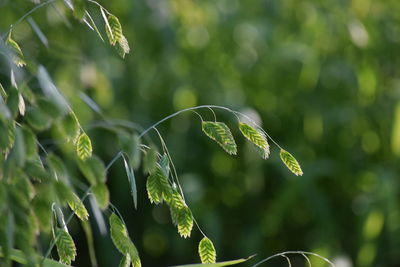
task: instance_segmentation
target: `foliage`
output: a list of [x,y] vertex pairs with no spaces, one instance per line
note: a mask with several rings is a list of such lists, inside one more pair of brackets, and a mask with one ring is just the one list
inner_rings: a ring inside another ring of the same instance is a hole
[[303,171],[302,171],[300,166],[296,159],[288,152],[283,149],[281,149],[280,153],[280,157],[281,159],[289,169],[290,170],[296,175],[299,176],[303,175]]
[[[252,1],[244,3],[236,0],[207,1],[101,1],[102,7],[92,1],[81,0],[29,1],[4,1],[0,5],[1,20],[0,69],[0,237],[3,254],[14,260],[16,256],[25,264],[48,258],[58,259],[52,232],[66,224],[73,240],[85,243],[81,218],[93,231],[99,266],[114,266],[121,259],[108,237],[103,218],[118,208],[145,265],[158,266],[200,261],[196,251],[203,236],[196,225],[196,220],[217,247],[219,260],[234,258],[264,251],[281,251],[288,248],[302,248],[361,266],[395,266],[398,261],[398,171],[400,110],[398,102],[398,40],[397,36],[399,3],[395,1]],[[140,137],[143,126],[169,112],[195,106],[201,103],[218,103],[232,107],[250,117],[252,121],[237,113],[215,108],[196,109],[207,121],[228,126],[236,148],[236,158],[225,153],[223,139],[216,141],[224,150],[215,147],[186,113],[156,126],[171,149],[171,160],[155,129]],[[159,165],[172,191],[172,197],[159,205],[150,206],[147,200],[146,182]],[[79,244],[74,266],[96,265]],[[178,228],[179,218],[187,218],[181,224],[192,238],[184,240],[170,228],[168,215]],[[83,133],[90,139],[83,154],[84,160],[77,154],[78,139]],[[286,264],[287,259],[280,255],[269,264]],[[279,154],[288,166],[289,172],[278,164]],[[16,24],[20,17],[37,7],[35,11]],[[257,146],[264,137],[270,146]],[[295,173],[305,172],[302,177],[291,176],[293,168]],[[272,136],[280,140],[277,152]],[[316,259],[310,258],[313,266],[320,266]],[[126,253],[121,261],[132,261]],[[289,255],[308,262],[300,255]],[[269,135],[261,129],[261,120]],[[300,160],[301,168],[291,155]]]
[[200,241],[199,246],[199,253],[201,260],[202,263],[215,263],[216,261],[216,252],[213,244],[211,240],[206,237],[205,237]]
[[72,263],[71,262],[75,260],[76,252],[76,248],[74,242],[72,238],[68,232],[62,229],[57,229],[56,236],[56,244],[58,253],[60,258],[60,262],[66,264],[70,265]]
[[227,153],[232,155],[236,155],[237,151],[237,147],[232,135],[232,134],[227,125],[221,122],[215,122],[203,121],[202,124],[202,129],[207,136],[208,136],[219,144]]

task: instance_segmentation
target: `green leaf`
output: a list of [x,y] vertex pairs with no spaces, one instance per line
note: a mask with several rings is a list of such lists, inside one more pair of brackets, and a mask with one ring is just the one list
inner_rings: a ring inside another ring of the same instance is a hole
[[135,267],[141,267],[141,262],[139,257],[138,255],[132,259],[132,266]]
[[137,209],[137,192],[136,181],[133,169],[129,166],[127,160],[123,156],[124,164],[125,168],[128,179],[131,189],[131,196],[132,194],[135,209]]
[[178,221],[180,212],[180,210],[185,208],[187,206],[185,202],[179,192],[174,188],[172,190],[172,194],[168,201],[167,202],[170,208],[170,211],[172,222],[174,225],[178,225]]
[[62,229],[58,229],[56,232],[56,244],[57,250],[60,260],[61,263],[68,264],[70,265],[73,260],[74,262],[76,255],[76,248],[73,240],[69,233]]
[[92,191],[100,208],[103,210],[104,210],[108,207],[109,203],[109,191],[107,187],[104,183],[98,183],[92,187]]
[[199,242],[198,251],[199,255],[202,263],[215,263],[216,261],[216,252],[214,246],[212,242],[209,238],[205,237]]
[[31,206],[32,206],[39,222],[39,226],[42,231],[49,233],[51,228],[52,211],[51,207],[56,197],[51,184],[40,184],[35,187],[36,192],[37,192],[35,197],[32,202]]
[[74,193],[72,193],[71,197],[68,201],[68,204],[71,209],[80,220],[85,221],[88,219],[89,215],[87,210],[82,202],[78,196]]
[[[27,205],[26,206],[29,206],[30,201],[32,200],[35,195],[35,191],[34,187],[27,176],[21,171],[17,171],[14,178],[13,176],[11,179],[12,183],[17,192],[9,192],[12,194],[14,193],[19,195],[15,198],[18,198],[23,197],[24,199],[20,202],[24,202],[27,201]],[[25,204],[20,205],[25,206]]]
[[93,157],[88,158],[85,160],[78,160],[78,164],[79,168],[86,178],[91,185],[95,185],[98,183],[104,183],[106,179],[106,172],[104,163],[102,162],[100,158],[95,155],[91,156]]
[[36,233],[37,235],[36,228],[37,224],[35,223],[36,219],[28,209],[23,210],[18,211],[20,212],[25,211],[24,217],[15,213],[15,218],[16,218],[15,222],[17,231],[15,233],[15,246],[21,249],[27,256],[28,262],[27,266],[33,266],[34,263],[32,257],[35,251],[32,245],[35,241]]
[[[11,118],[11,113],[5,102],[3,98],[3,96],[0,95],[0,119],[6,119],[6,120]],[[1,86],[0,87],[0,94],[2,91],[2,86]],[[5,99],[7,97],[5,96],[4,96]],[[0,86],[1,84],[0,82]]]
[[73,198],[73,192],[69,186],[61,180],[59,180],[53,182],[55,192],[59,201],[61,206],[65,206],[68,202],[70,200]]
[[67,184],[69,183],[69,175],[66,167],[62,159],[54,154],[55,153],[49,153],[47,156],[47,161],[52,170],[52,174],[56,180],[61,180]]
[[84,132],[82,132],[78,138],[76,145],[76,151],[79,158],[84,161],[92,156],[92,148],[91,141],[87,134]]
[[15,123],[13,120],[11,124],[10,122],[8,125],[8,131],[9,145],[10,149],[14,144],[15,140],[15,132],[16,126],[15,128]]
[[264,133],[257,129],[256,129],[245,123],[240,122],[239,125],[239,129],[244,136],[257,147],[259,148],[258,150],[263,159],[265,159],[269,157],[270,150],[269,147],[268,141]]
[[[23,251],[15,249],[11,249],[9,254],[10,259],[14,261],[23,265],[27,265],[29,261],[26,254]],[[67,267],[69,266],[50,259],[42,259],[44,258],[38,255],[34,255],[36,262],[42,262],[43,260],[43,267]],[[0,247],[0,258],[4,257],[4,253]]]
[[186,204],[181,195],[177,190],[176,188],[173,188],[171,197],[167,200],[167,202],[170,207],[170,208],[177,209],[183,209],[186,205]]
[[175,217],[176,219],[179,234],[183,237],[185,238],[190,237],[193,226],[193,217],[191,212],[189,208],[185,205],[183,208],[179,209],[171,209],[171,212],[175,213],[173,216],[171,213],[171,217]]
[[255,149],[262,159],[268,159],[269,157],[270,152],[269,149],[265,150],[267,149],[263,149],[255,145],[253,145]]
[[109,14],[105,20],[106,24],[106,31],[110,44],[114,46],[115,45],[120,41],[122,36],[123,36],[122,31],[122,27],[117,17],[111,14]]
[[7,163],[9,167],[23,167],[25,163],[26,157],[26,151],[23,133],[21,129],[18,127],[16,128],[15,129],[15,139],[14,144],[7,159]]
[[18,109],[21,116],[24,116],[25,112],[25,102],[23,97],[22,94],[19,93],[18,96],[19,101],[18,102]]
[[7,134],[9,131],[10,123],[7,121],[0,119],[0,133],[3,133],[1,134],[0,135],[0,150],[2,151],[6,150],[12,146],[9,134]]
[[11,47],[14,53],[12,56],[12,59],[15,65],[19,66],[17,67],[22,67],[26,65],[26,63],[24,59],[24,56],[20,47],[16,41],[12,39],[12,32],[11,29],[6,40],[6,44],[10,47]]
[[59,109],[62,110],[63,114],[66,114],[70,109],[69,105],[64,97],[58,89],[52,80],[45,67],[41,65],[39,65],[37,73],[37,77],[41,88],[45,96],[56,104]]
[[129,237],[128,232],[125,225],[119,217],[114,213],[112,213],[109,218],[111,238],[116,248],[124,255],[129,254],[133,266],[137,267],[141,266],[139,255],[135,246]]
[[247,261],[254,257],[254,255],[244,259],[240,259],[228,261],[214,263],[202,264],[192,264],[173,266],[176,267],[216,267],[229,266],[239,264]]
[[116,248],[124,255],[128,253],[129,249],[129,239],[128,232],[122,220],[114,213],[112,213],[109,218],[111,238]]
[[164,154],[161,158],[159,163],[161,168],[161,169],[166,177],[169,177],[170,168],[169,163],[169,159],[167,154]]
[[26,162],[24,170],[25,170],[26,174],[30,176],[32,180],[39,182],[49,181],[50,176],[46,170],[44,169],[43,165],[39,156],[37,155],[35,159],[29,160]]
[[130,256],[129,254],[125,254],[121,260],[119,266],[120,267],[129,267],[131,265],[131,261]]
[[202,129],[205,134],[212,139],[218,143],[227,153],[232,155],[236,155],[237,151],[237,147],[234,139],[230,130],[227,125],[221,122],[202,121]]
[[146,187],[149,199],[151,203],[159,204],[166,200],[168,201],[171,198],[172,194],[172,189],[168,181],[168,179],[164,174],[159,165],[156,168],[155,172],[150,175],[147,180]]
[[151,148],[147,150],[143,160],[143,166],[144,172],[149,174],[153,173],[156,168],[157,158],[157,151],[155,147],[149,147]]
[[8,96],[6,100],[6,103],[8,108],[11,113],[11,114],[14,119],[16,118],[18,114],[19,98],[19,92],[16,88],[12,87],[13,88],[10,88]]
[[2,99],[7,97],[7,94],[1,82],[0,85],[0,97],[2,100],[4,100]]
[[0,250],[1,248],[5,258],[6,263],[10,258],[11,251],[14,245],[14,234],[16,229],[14,216],[12,212],[9,208],[6,209],[2,211],[2,216],[0,216]]
[[129,54],[130,50],[129,44],[125,36],[123,35],[121,35],[121,37],[119,41],[117,42],[116,47],[115,45],[118,54],[124,59],[126,54]]
[[39,98],[37,101],[37,103],[40,109],[50,117],[55,120],[59,119],[60,118],[65,115],[65,110],[61,107],[57,105],[57,103],[49,99],[45,98]]
[[180,235],[185,238],[190,237],[191,231],[193,227],[193,217],[191,211],[178,191],[174,186],[172,189],[172,193],[166,201],[170,208],[171,217],[173,224],[177,226]]
[[25,118],[31,127],[35,129],[35,130],[42,131],[47,129],[51,126],[52,120],[50,116],[40,109],[36,107],[32,106],[28,107],[26,111]]
[[89,255],[91,263],[91,266],[98,266],[97,260],[96,257],[94,241],[93,232],[89,221],[81,221],[81,223],[83,230],[84,230],[87,242]]
[[76,118],[72,113],[68,113],[57,125],[58,129],[63,136],[70,142],[71,141],[76,142],[79,136],[80,131],[79,124],[76,119]]
[[298,162],[290,153],[283,149],[281,149],[280,153],[280,157],[282,161],[287,167],[289,170],[293,172],[296,176],[300,176],[303,175],[303,172]]
[[29,129],[27,127],[23,127],[22,129],[23,133],[25,146],[26,150],[26,156],[31,159],[35,157],[37,155],[38,151],[35,134]]

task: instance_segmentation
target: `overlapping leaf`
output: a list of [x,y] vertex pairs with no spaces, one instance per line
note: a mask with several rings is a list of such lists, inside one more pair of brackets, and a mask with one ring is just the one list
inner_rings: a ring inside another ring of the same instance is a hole
[[10,47],[11,47],[14,53],[12,56],[12,59],[14,63],[15,64],[19,67],[22,67],[26,65],[26,62],[25,62],[23,53],[20,47],[16,41],[12,38],[12,31],[10,31],[6,40],[6,44]]
[[40,108],[31,106],[26,109],[25,118],[30,125],[35,129],[39,131],[45,130],[49,128],[50,127],[52,122],[52,118],[42,110]]
[[70,112],[60,121],[58,122],[57,127],[57,128],[60,133],[69,142],[73,141],[75,144],[78,139],[80,132],[79,124],[78,123],[75,116]]
[[187,206],[182,197],[176,189],[172,189],[172,194],[167,203],[168,203],[170,209],[171,217],[172,221],[174,225],[178,225],[179,215],[181,210],[185,208]]
[[129,254],[133,267],[137,267],[141,266],[139,255],[135,246],[129,237],[128,232],[125,225],[119,217],[114,213],[112,213],[109,218],[111,238],[116,248],[124,255]]
[[56,241],[56,245],[58,254],[60,258],[60,262],[65,264],[69,264],[69,266],[73,260],[74,262],[76,255],[76,248],[73,240],[69,233],[62,229],[58,229],[56,233],[56,237],[58,237]]
[[131,261],[130,256],[131,255],[127,254],[125,255],[124,255],[120,262],[119,267],[129,267],[131,265]]
[[212,242],[209,238],[205,237],[199,242],[198,250],[200,258],[202,263],[215,263],[216,261],[216,252],[214,246]]
[[28,128],[27,127],[23,127],[22,130],[23,132],[24,142],[26,150],[26,154],[27,158],[32,158],[36,156],[38,151],[37,147],[36,138],[33,132]]
[[232,155],[236,155],[237,151],[237,147],[234,139],[230,130],[227,125],[221,122],[202,121],[202,129],[205,134],[212,139],[218,143],[227,153]]
[[121,35],[121,37],[119,41],[118,41],[116,45],[116,49],[119,55],[124,59],[126,54],[129,54],[130,50],[130,47],[128,42],[125,36],[123,35]]
[[299,176],[303,175],[303,172],[299,163],[298,162],[290,153],[283,149],[281,149],[280,153],[280,157],[282,161],[287,167],[287,168],[297,176]]
[[84,132],[82,132],[78,138],[76,144],[76,152],[78,156],[81,160],[86,160],[86,159],[91,157],[92,155],[92,146],[91,141],[87,134]]
[[104,183],[98,183],[92,187],[92,191],[99,206],[102,210],[104,210],[108,207],[109,203],[109,191],[107,187]]
[[104,13],[103,9],[102,8],[103,17],[105,21],[106,27],[106,31],[110,44],[114,46],[121,38],[122,34],[122,27],[117,17],[111,14],[108,14],[107,18]]
[[145,173],[151,173],[156,169],[157,157],[157,150],[155,147],[151,147],[151,148],[147,150],[143,160],[143,168]]
[[15,127],[15,137],[14,144],[7,159],[7,166],[11,169],[16,166],[21,167],[23,167],[25,163],[26,157],[26,150],[23,133],[21,129],[17,127],[16,129]]
[[84,175],[91,185],[95,185],[99,183],[104,183],[106,179],[106,172],[104,164],[98,156],[94,155],[93,156],[85,160],[78,160],[78,165],[80,169]]
[[67,201],[69,206],[74,212],[77,216],[77,217],[83,221],[87,220],[89,216],[88,212],[85,207],[81,200],[79,198],[75,193],[72,193],[71,198]]
[[257,150],[263,159],[265,159],[269,157],[270,150],[269,146],[268,141],[264,133],[263,133],[259,130],[254,128],[246,123],[240,122],[239,125],[239,129],[244,136],[257,147]]
[[193,226],[193,217],[191,212],[189,208],[185,205],[182,209],[175,209],[172,211],[176,213],[176,219],[177,223],[178,231],[181,236],[185,238],[190,237]]
[[132,194],[135,209],[137,209],[137,194],[136,181],[134,173],[133,168],[129,166],[128,161],[123,157],[125,169],[128,179],[131,189],[131,196]]
[[157,165],[155,171],[148,177],[146,185],[147,192],[151,203],[159,204],[166,200],[168,201],[172,194],[172,189],[167,178],[159,165]]

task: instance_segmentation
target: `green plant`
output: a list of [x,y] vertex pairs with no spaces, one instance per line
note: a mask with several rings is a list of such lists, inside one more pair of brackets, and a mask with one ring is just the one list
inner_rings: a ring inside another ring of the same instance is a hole
[[[197,106],[181,110],[164,118],[141,132],[127,122],[120,126],[116,120],[104,119],[101,125],[83,125],[68,100],[54,84],[46,68],[30,58],[26,58],[19,44],[14,40],[13,31],[17,25],[38,9],[57,1],[48,0],[34,7],[11,26],[0,47],[10,71],[10,83],[6,86],[0,85],[0,132],[1,163],[0,176],[0,209],[2,215],[0,219],[0,254],[6,266],[11,266],[13,261],[34,266],[61,266],[70,265],[78,253],[72,236],[69,232],[68,226],[74,215],[78,218],[87,236],[92,265],[96,265],[92,233],[88,220],[89,214],[84,203],[87,198],[94,200],[90,202],[93,208],[109,215],[110,236],[115,246],[122,255],[120,266],[141,266],[139,254],[116,207],[111,204],[107,184],[107,172],[119,158],[123,160],[135,208],[137,207],[137,194],[135,173],[141,166],[148,175],[146,187],[150,203],[168,205],[172,222],[177,228],[179,234],[184,238],[190,237],[194,225],[204,237],[200,240],[198,250],[200,259],[204,266],[223,266],[237,264],[250,259],[243,259],[215,264],[217,256],[213,243],[202,230],[185,200],[184,190],[179,182],[179,178],[165,141],[156,127],[169,119],[189,111],[196,113],[200,118],[202,131],[230,155],[237,155],[237,146],[230,128],[223,122],[218,121],[213,110],[221,110],[230,114],[237,119],[238,129],[246,139],[251,142],[255,150],[264,160],[270,156],[270,141],[280,149],[280,158],[290,171],[301,176],[303,173],[297,160],[270,137],[267,132],[244,114],[222,106],[210,105]],[[122,58],[131,51],[128,42],[123,34],[122,27],[117,17],[93,0],[63,1],[78,20],[83,22],[103,40],[102,35],[85,5],[92,4],[98,7],[104,24],[104,28],[110,45],[115,47]],[[93,153],[92,143],[87,131],[98,126],[110,130],[119,144],[119,151],[111,161],[106,165],[100,157]],[[36,251],[39,235],[51,243],[43,255]],[[204,109],[212,110],[216,121],[204,121],[199,111]],[[154,130],[157,134],[162,148],[158,150],[154,141],[145,135]],[[43,135],[52,140],[54,148],[51,153],[42,142]],[[275,255],[285,257],[290,262],[286,255],[295,253],[302,255],[308,260],[307,255],[316,255],[305,252],[286,252]],[[21,80],[15,79],[23,71],[32,75],[31,79]],[[58,252],[59,262],[49,259],[54,247]],[[38,81],[41,91],[31,89],[30,84]],[[99,111],[93,101],[85,101],[95,112]]]

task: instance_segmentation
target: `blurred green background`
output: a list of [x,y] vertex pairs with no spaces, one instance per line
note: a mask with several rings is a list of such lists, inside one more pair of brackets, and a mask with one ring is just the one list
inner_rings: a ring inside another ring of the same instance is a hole
[[[41,63],[47,68],[59,88],[68,99],[85,127],[103,118],[88,107],[78,94],[80,90],[94,99],[106,117],[136,122],[145,127],[182,108],[205,104],[223,105],[260,119],[265,130],[282,146],[292,153],[303,166],[303,177],[295,177],[281,164],[277,147],[272,147],[271,159],[263,162],[239,134],[235,117],[224,112],[216,111],[218,120],[226,122],[231,128],[239,146],[238,156],[230,157],[202,133],[198,116],[188,112],[165,123],[158,128],[168,145],[189,204],[197,221],[216,247],[219,261],[256,255],[259,260],[275,253],[290,250],[303,250],[319,253],[336,262],[338,267],[363,266],[400,266],[400,194],[399,190],[400,122],[400,2],[396,0],[377,1],[365,0],[340,1],[297,0],[231,0],[201,1],[187,0],[99,1],[119,18],[132,51],[123,61],[113,48],[99,39],[95,32],[76,20],[61,0],[36,11],[31,17],[48,39],[48,48],[42,43],[26,20],[13,30],[14,37],[20,44],[27,60]],[[138,210],[134,210],[122,161],[109,170],[108,179],[112,201],[124,217],[133,240],[137,246],[144,266],[161,266],[198,262],[197,245],[202,235],[195,229],[190,239],[181,239],[170,221],[168,207],[150,205],[145,190],[145,178],[141,170],[137,171],[139,201]],[[5,33],[10,25],[35,5],[28,0],[0,0],[0,32]],[[106,130],[92,129],[87,132],[93,140],[95,152],[108,163],[118,151],[117,141]],[[98,261],[101,266],[115,266],[121,257],[107,236],[102,236],[93,220]],[[78,251],[76,266],[88,266],[85,237],[78,224],[73,222]],[[104,37],[105,33],[99,9],[88,2],[88,8]],[[8,82],[8,67],[2,63],[0,80],[5,86]],[[287,266],[285,259],[280,258],[264,266]],[[306,266],[302,258],[293,256],[293,266]],[[206,109],[200,111],[204,119],[213,120],[212,112]],[[313,260],[313,267],[328,266],[320,261]],[[149,136],[156,141],[158,136],[153,132]]]

